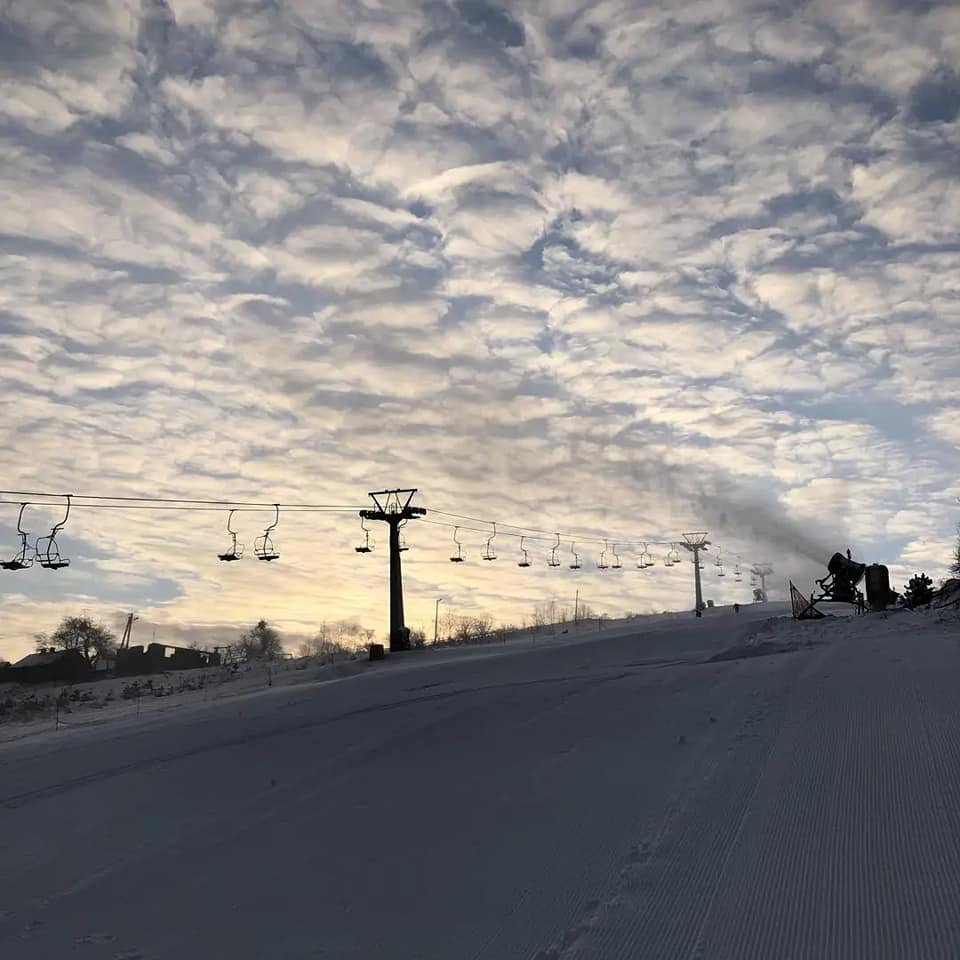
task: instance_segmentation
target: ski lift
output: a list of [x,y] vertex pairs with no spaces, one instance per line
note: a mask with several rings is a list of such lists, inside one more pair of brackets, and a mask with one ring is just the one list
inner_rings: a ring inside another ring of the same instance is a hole
[[11,571],[26,569],[32,566],[35,556],[27,557],[28,543],[28,534],[22,529],[21,524],[23,514],[27,503],[21,503],[17,524],[17,532],[21,539],[21,545],[20,552],[8,561],[0,561],[0,568]]
[[453,534],[453,539],[457,549],[457,553],[449,557],[450,562],[461,563],[465,560],[462,554],[462,546],[457,536],[459,530],[459,526],[455,526]]
[[492,545],[492,542],[496,536],[496,523],[492,521],[493,531],[488,539],[485,547],[482,553],[482,559],[489,561],[497,560],[497,556],[495,550]]
[[604,547],[601,552],[600,559],[598,563],[598,569],[604,570],[608,569],[608,565],[606,561],[606,555],[608,547],[607,541],[604,541]]
[[638,557],[637,566],[640,569],[645,569],[654,565],[654,561],[652,556],[649,552],[647,543],[643,543],[641,552]]
[[365,523],[365,517],[361,516],[361,529],[364,535],[364,542],[360,545],[354,548],[356,553],[365,554],[372,552],[375,546],[375,542],[371,540],[370,532]]
[[254,547],[257,559],[269,562],[279,558],[279,555],[275,548],[270,535],[271,531],[275,529],[279,521],[279,506],[275,503],[275,509],[276,513],[274,522],[265,529],[264,534],[256,539]]
[[582,568],[579,560],[579,556],[575,550],[575,543],[571,541],[571,552],[573,559],[569,566],[570,570],[576,570]]
[[612,551],[614,559],[612,564],[610,568],[618,570],[622,569],[622,563],[620,558],[617,552],[617,545],[615,543]]
[[521,535],[520,548],[522,556],[517,565],[521,568],[529,568],[531,565],[528,556],[528,551],[525,549],[524,544],[525,537]]
[[560,546],[560,534],[557,532],[557,542],[551,549],[551,553],[547,561],[549,567],[559,567],[561,564],[559,557],[557,555],[557,551]]
[[[48,536],[37,539],[35,546],[35,559],[44,568],[56,570],[70,566],[70,560],[61,557],[56,540],[56,536],[59,531],[66,523],[70,513],[71,495],[65,495],[67,503],[65,516],[62,521],[55,525]],[[41,548],[42,543],[46,544],[45,548]]]
[[671,544],[666,553],[664,557],[664,566],[669,567],[667,568],[674,566],[673,551],[673,545]]
[[742,577],[741,566],[739,562],[735,562],[734,573],[735,582],[742,583]]
[[405,552],[409,550],[409,547],[402,532],[402,528],[407,524],[408,520],[403,520],[398,525],[398,552]]
[[242,558],[244,550],[244,545],[237,543],[237,532],[232,529],[231,523],[233,515],[236,511],[232,508],[229,512],[226,528],[232,539],[231,547],[226,551],[217,555],[219,560],[228,562],[238,560]]
[[725,577],[725,570],[723,565],[721,564],[718,569],[717,574],[718,577]]
[[718,545],[717,550],[717,554],[714,561],[714,567],[722,568],[723,564],[722,553],[722,549]]

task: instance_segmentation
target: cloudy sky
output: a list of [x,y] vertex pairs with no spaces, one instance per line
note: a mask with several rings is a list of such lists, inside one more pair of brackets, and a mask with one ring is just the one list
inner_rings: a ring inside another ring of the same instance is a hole
[[[717,542],[792,571],[839,546],[890,564],[897,583],[914,568],[942,576],[955,523],[960,431],[960,6],[928,0],[690,0],[658,3],[617,0],[1,0],[0,5],[0,430],[4,489],[363,505],[368,489],[417,485],[423,507],[587,536],[676,538],[682,530],[709,529]],[[162,637],[212,637],[265,616],[295,638],[322,621],[353,617],[381,632],[385,626],[385,537],[369,557],[353,552],[360,526],[352,515],[283,515],[276,533],[280,562],[220,564],[225,514],[76,510],[60,540],[69,570],[0,573],[0,654],[20,655],[64,614],[87,610],[110,621],[129,608]],[[516,568],[517,542],[499,538],[500,562],[481,562],[482,533],[463,534],[468,564],[449,565],[451,529],[422,523],[407,529],[408,620],[432,626],[434,599],[515,620],[540,600],[580,594],[609,613],[690,606],[690,567],[598,572],[596,548],[583,548],[584,571],[548,570],[543,544],[531,545],[531,570]],[[58,518],[52,505],[28,507],[24,523],[35,536]],[[14,553],[16,505],[0,505],[0,538]],[[710,579],[708,596],[745,599],[748,585]],[[242,514],[237,521],[248,550],[268,514]]]

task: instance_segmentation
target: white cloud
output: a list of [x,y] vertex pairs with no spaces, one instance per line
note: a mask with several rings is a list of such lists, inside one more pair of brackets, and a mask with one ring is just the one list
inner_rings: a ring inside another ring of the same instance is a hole
[[[415,482],[428,505],[584,534],[623,534],[623,505],[631,505],[631,535],[670,538],[690,522],[755,552],[819,552],[780,521],[839,517],[831,534],[894,564],[935,564],[951,532],[960,385],[957,122],[922,123],[910,111],[915,85],[960,54],[951,4],[918,11],[871,3],[818,3],[784,14],[736,0],[684,4],[520,2],[505,7],[526,42],[508,47],[483,21],[465,23],[451,4],[290,0],[245,11],[224,0],[170,0],[168,16],[122,1],[76,4],[7,3],[0,20],[18,40],[24,58],[1,69],[0,187],[6,200],[0,213],[0,442],[9,456],[6,486],[119,492],[353,503],[380,484]],[[265,615],[302,634],[317,620],[352,616],[384,626],[382,564],[354,555],[355,516],[284,515],[279,565],[216,564],[226,516],[77,512],[64,535],[79,561],[56,582],[33,570],[5,601],[0,646],[9,656],[68,607],[56,599],[72,593],[106,616],[133,604],[159,625],[205,624],[214,633]],[[438,592],[512,617],[567,586],[541,563],[524,582],[493,569],[451,568],[448,529],[424,524],[409,533],[410,616],[426,618]],[[650,580],[586,581],[611,612],[686,603],[689,583],[663,567]],[[31,530],[52,522],[55,507],[31,511]],[[13,508],[0,506],[0,532],[10,540]],[[266,518],[241,517],[246,543]]]

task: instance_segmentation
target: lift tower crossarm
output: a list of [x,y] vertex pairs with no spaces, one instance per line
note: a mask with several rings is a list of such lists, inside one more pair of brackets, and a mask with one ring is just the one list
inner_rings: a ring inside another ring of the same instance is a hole
[[389,525],[390,563],[390,652],[410,649],[409,632],[405,626],[403,596],[400,541],[399,529],[402,523],[427,515],[426,509],[410,505],[417,491],[416,487],[369,492],[376,509],[366,509],[359,512],[361,518],[373,521],[385,522]]

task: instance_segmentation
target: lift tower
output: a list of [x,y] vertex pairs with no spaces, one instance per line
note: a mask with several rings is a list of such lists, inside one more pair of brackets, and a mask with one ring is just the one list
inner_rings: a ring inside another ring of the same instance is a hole
[[375,509],[360,510],[360,517],[367,520],[384,522],[389,525],[390,574],[390,652],[408,650],[410,646],[409,630],[405,627],[401,563],[400,526],[405,522],[425,515],[427,510],[410,505],[413,496],[417,493],[417,489],[395,489],[368,493],[375,505]]
[[692,553],[695,575],[695,613],[697,617],[701,616],[704,606],[702,597],[700,551],[706,550],[710,543],[707,532],[683,533],[684,540],[680,545]]

